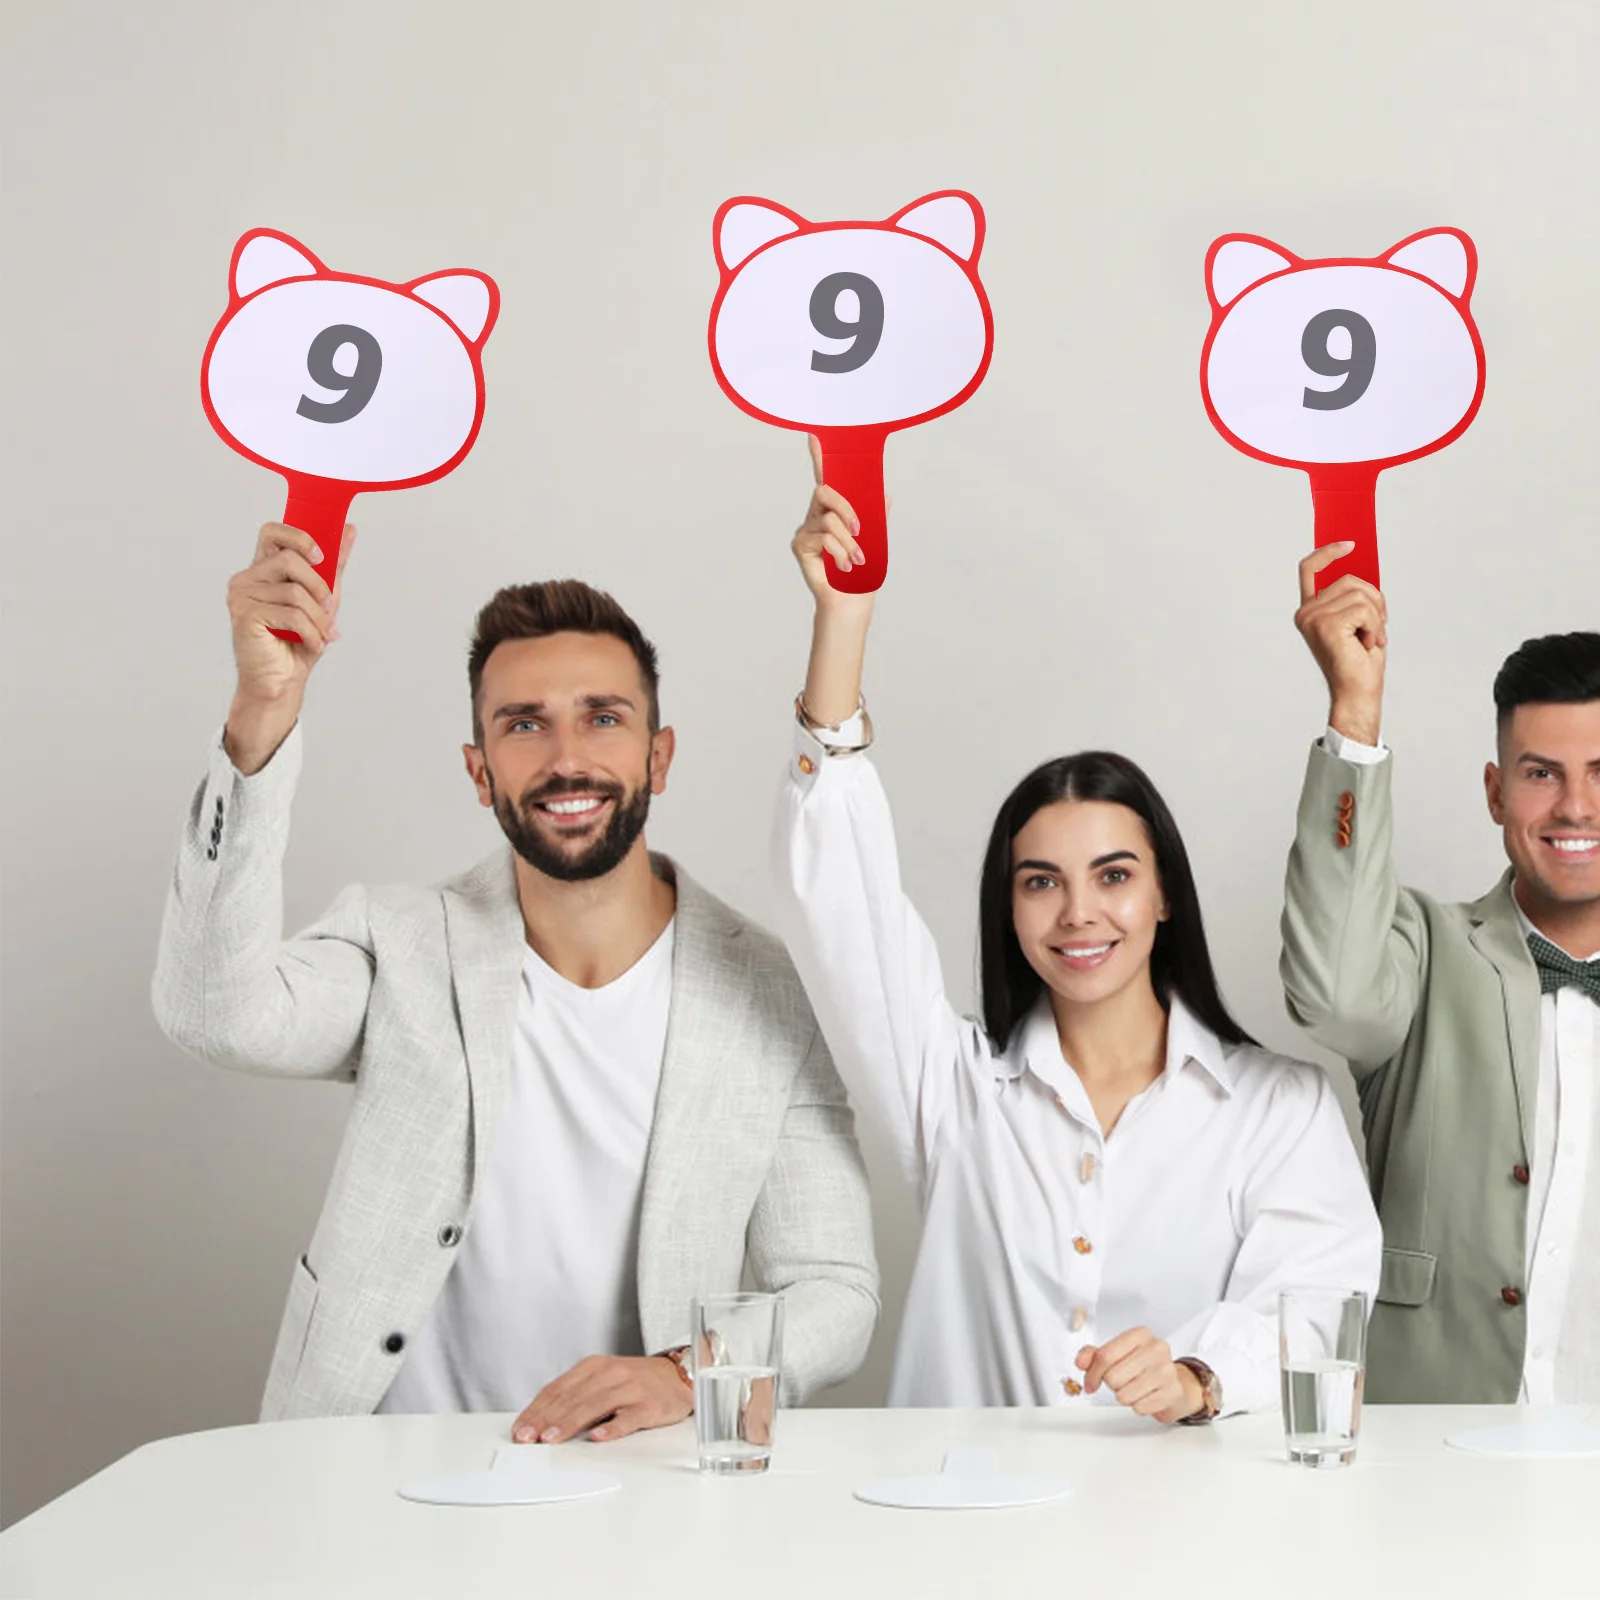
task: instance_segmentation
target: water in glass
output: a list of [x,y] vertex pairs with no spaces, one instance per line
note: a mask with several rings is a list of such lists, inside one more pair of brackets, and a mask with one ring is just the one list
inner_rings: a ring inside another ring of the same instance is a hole
[[777,1394],[778,1371],[771,1367],[745,1366],[703,1366],[695,1375],[695,1412],[701,1464],[705,1470],[721,1473],[765,1471],[770,1461]]
[[1285,1365],[1281,1375],[1287,1449],[1291,1461],[1312,1466],[1349,1465],[1354,1459],[1359,1428],[1363,1375],[1360,1362],[1321,1357]]

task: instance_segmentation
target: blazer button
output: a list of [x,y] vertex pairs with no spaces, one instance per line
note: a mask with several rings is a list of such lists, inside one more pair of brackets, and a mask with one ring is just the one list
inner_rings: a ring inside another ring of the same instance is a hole
[[383,1342],[383,1349],[389,1354],[398,1354],[403,1350],[406,1341],[403,1333],[395,1332],[387,1336]]
[[460,1227],[454,1224],[448,1224],[440,1228],[437,1236],[439,1245],[447,1249],[453,1247],[459,1243],[462,1237],[462,1231]]
[[1504,1286],[1501,1291],[1501,1298],[1506,1305],[1513,1307],[1519,1306],[1522,1302],[1523,1298],[1521,1290],[1512,1286]]
[[1353,811],[1355,802],[1355,797],[1352,791],[1345,791],[1339,796],[1338,805],[1338,813],[1343,818],[1348,818]]
[[1515,1182],[1525,1186],[1529,1184],[1530,1180],[1529,1168],[1524,1164],[1518,1164],[1512,1168],[1512,1176]]

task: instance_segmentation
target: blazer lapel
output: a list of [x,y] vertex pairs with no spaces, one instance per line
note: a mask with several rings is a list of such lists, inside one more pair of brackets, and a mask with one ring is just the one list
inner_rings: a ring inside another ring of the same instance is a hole
[[1500,979],[1524,1150],[1533,1150],[1540,1022],[1538,973],[1532,961],[1511,894],[1512,875],[1509,870],[1496,887],[1470,908],[1471,943],[1495,968]]
[[679,1276],[672,1268],[684,1253],[676,1202],[703,1136],[702,1119],[726,1056],[737,1043],[729,1034],[737,1021],[717,999],[725,993],[731,960],[727,945],[737,926],[715,900],[664,857],[652,857],[658,871],[675,879],[677,892],[669,1021],[645,1169],[636,1273],[641,1324],[648,1351],[687,1339],[688,1304],[674,1301]]
[[452,976],[469,1080],[472,1140],[468,1193],[470,1198],[484,1169],[506,1086],[525,941],[525,934],[509,850],[500,851],[445,887],[443,894]]

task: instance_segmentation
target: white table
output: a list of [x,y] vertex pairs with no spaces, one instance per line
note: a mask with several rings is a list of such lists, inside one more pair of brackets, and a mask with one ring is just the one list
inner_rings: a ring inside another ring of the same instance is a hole
[[[1271,1596],[1285,1600],[1510,1596],[1581,1600],[1600,1595],[1600,1461],[1516,1462],[1468,1455],[1443,1445],[1447,1431],[1514,1420],[1513,1407],[1368,1407],[1357,1464],[1328,1472],[1289,1466],[1274,1414],[1233,1418],[1208,1428],[1163,1429],[1114,1410],[810,1411],[782,1413],[773,1470],[763,1478],[715,1479],[696,1473],[690,1423],[608,1445],[563,1446],[579,1464],[600,1464],[623,1479],[622,1492],[560,1506],[468,1508],[413,1504],[397,1497],[397,1484],[436,1473],[485,1468],[504,1437],[509,1417],[361,1417],[225,1429],[148,1444],[0,1535],[0,1595],[217,1600],[245,1596],[659,1596],[752,1600],[1025,1596],[1125,1600]],[[937,1471],[948,1447],[992,1447],[1001,1469],[1065,1475],[1076,1488],[1070,1500],[1031,1508],[940,1513],[873,1508],[852,1500],[851,1488],[875,1479]]]

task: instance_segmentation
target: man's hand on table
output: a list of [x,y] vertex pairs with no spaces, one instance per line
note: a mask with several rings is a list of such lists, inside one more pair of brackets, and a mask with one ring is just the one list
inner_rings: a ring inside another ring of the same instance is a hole
[[1158,1339],[1150,1330],[1141,1327],[1127,1330],[1099,1346],[1083,1346],[1076,1358],[1076,1366],[1085,1373],[1084,1391],[1092,1395],[1103,1383],[1111,1389],[1118,1404],[1163,1423],[1174,1423],[1202,1409],[1206,1396],[1198,1378],[1189,1368],[1175,1363],[1168,1342]]
[[670,1356],[641,1357],[590,1356],[544,1387],[514,1421],[511,1438],[517,1443],[558,1443],[586,1432],[592,1441],[619,1439],[640,1430],[674,1424],[692,1413],[694,1396]]

